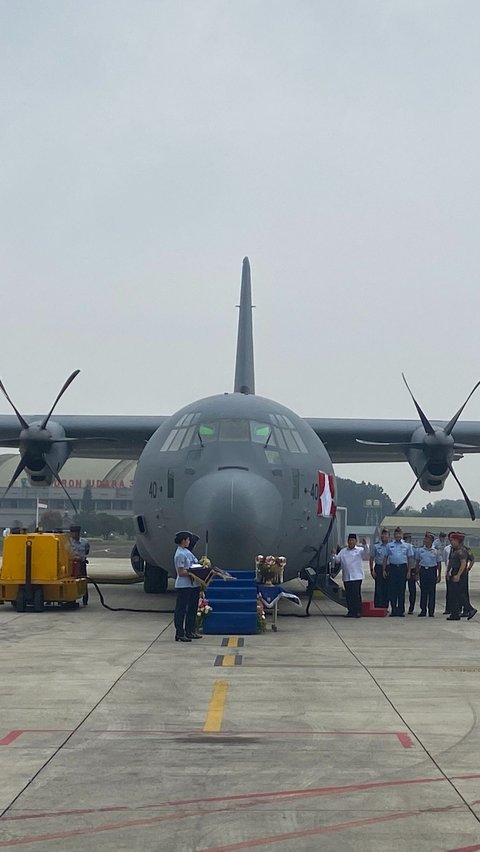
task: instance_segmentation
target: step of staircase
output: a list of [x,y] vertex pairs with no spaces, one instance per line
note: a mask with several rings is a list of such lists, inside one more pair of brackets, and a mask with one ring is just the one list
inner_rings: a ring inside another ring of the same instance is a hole
[[246,599],[255,600],[257,595],[256,588],[256,584],[252,586],[252,584],[239,586],[235,585],[235,589],[232,589],[232,584],[223,583],[221,586],[214,586],[210,584],[206,592],[207,599],[225,600],[226,599]]
[[212,611],[204,621],[203,626],[203,631],[206,635],[253,634],[257,633],[257,617],[256,608],[257,588],[255,571],[251,570],[228,572],[237,579],[228,581],[216,579],[210,583],[206,593],[209,603],[212,607]]
[[388,613],[388,608],[379,608],[375,607],[373,601],[362,601],[362,606],[361,613],[363,617],[386,617]]
[[214,598],[210,597],[207,599],[215,612],[256,612],[256,598],[250,599],[234,599]]
[[256,612],[221,611],[213,610],[204,621],[203,628],[204,635],[222,635],[237,634],[248,635],[257,633],[257,619]]

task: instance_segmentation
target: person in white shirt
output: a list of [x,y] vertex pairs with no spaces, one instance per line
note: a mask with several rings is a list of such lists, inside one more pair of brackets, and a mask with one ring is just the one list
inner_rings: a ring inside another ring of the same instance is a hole
[[362,560],[368,557],[368,549],[366,539],[361,539],[361,546],[357,545],[357,537],[355,533],[348,534],[347,546],[340,550],[335,557],[335,562],[341,565],[347,608],[347,613],[346,617],[355,618],[361,618],[361,585],[364,578],[364,570]]

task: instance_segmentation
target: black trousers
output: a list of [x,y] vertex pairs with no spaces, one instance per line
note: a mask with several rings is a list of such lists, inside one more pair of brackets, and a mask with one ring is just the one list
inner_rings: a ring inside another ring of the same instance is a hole
[[416,598],[416,589],[417,583],[416,585],[417,574],[412,574],[410,578],[407,582],[409,594],[409,611],[413,612],[415,606]]
[[469,613],[473,608],[470,601],[469,592],[469,572],[465,570],[464,573],[465,577],[464,594],[463,613]]
[[458,582],[454,582],[453,577],[449,581],[449,594],[450,614],[452,618],[456,620],[460,619],[460,614],[463,608],[469,604],[466,604],[467,582],[466,573],[464,570]]
[[404,615],[405,611],[405,597],[407,569],[407,564],[399,565],[395,565],[389,564],[387,569],[388,571],[388,581],[389,597],[391,608],[391,615],[398,616]]
[[420,587],[421,589],[420,604],[421,613],[426,614],[427,610],[431,617],[434,613],[435,609],[437,577],[437,567],[426,567],[420,566]]
[[192,587],[187,587],[183,588],[178,588],[176,591],[177,596],[174,617],[174,621],[176,636],[183,637],[189,631],[187,628],[187,612],[189,612],[191,608],[192,593],[197,590]]
[[374,606],[380,608],[388,608],[388,579],[383,577],[383,566],[375,564],[374,566],[375,576],[375,581]]
[[190,597],[187,608],[185,623],[185,631],[187,635],[195,634],[197,612],[201,588],[199,587],[193,587],[190,592]]
[[362,579],[358,580],[344,581],[345,594],[348,612],[349,615],[356,616],[361,614],[361,589]]
[[450,579],[446,578],[446,582],[445,584],[446,588],[445,609],[445,613],[450,613],[450,593],[451,583]]

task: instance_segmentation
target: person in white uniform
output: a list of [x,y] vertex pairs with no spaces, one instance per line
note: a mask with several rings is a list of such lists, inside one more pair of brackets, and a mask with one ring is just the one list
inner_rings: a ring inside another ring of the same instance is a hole
[[341,565],[347,608],[347,613],[346,617],[355,618],[361,618],[361,587],[364,576],[363,559],[368,558],[368,549],[366,540],[363,538],[360,545],[357,544],[357,537],[355,533],[348,534],[347,546],[341,549],[335,557],[335,562]]

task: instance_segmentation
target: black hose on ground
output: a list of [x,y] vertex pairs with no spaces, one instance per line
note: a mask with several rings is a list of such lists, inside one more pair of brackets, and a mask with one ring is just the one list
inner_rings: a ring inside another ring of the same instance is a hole
[[139,609],[120,607],[112,607],[105,603],[104,597],[96,581],[89,577],[86,577],[88,583],[94,586],[100,599],[101,605],[108,610],[114,612],[128,612],[143,613],[166,614],[173,614],[174,610],[170,609]]

